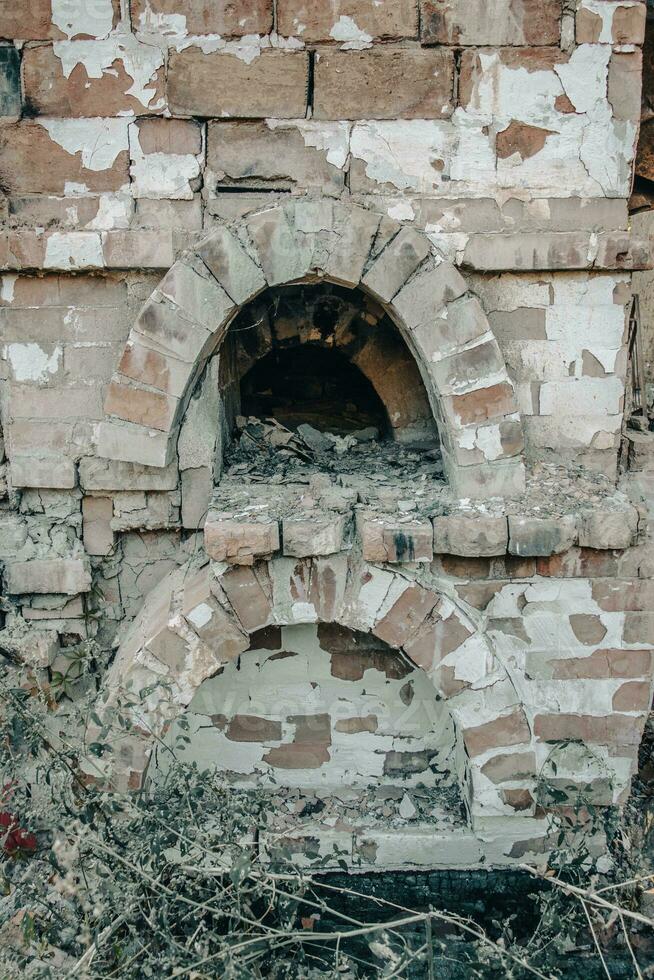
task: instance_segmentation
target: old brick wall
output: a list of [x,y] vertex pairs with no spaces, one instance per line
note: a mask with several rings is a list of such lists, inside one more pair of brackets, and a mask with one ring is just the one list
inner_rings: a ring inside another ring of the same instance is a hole
[[[283,532],[288,513],[271,513],[265,527],[213,514],[206,540],[216,566],[266,561],[274,552],[302,558],[319,554],[315,507],[325,507],[334,546],[382,566],[400,566],[410,579],[428,569],[443,592],[476,608],[476,633],[496,649],[519,696],[458,717],[459,751],[480,764],[456,762],[474,819],[540,819],[533,782],[556,737],[585,741],[601,759],[602,803],[623,798],[649,699],[652,603],[644,505],[630,477],[615,494],[627,368],[625,320],[633,277],[651,266],[649,231],[630,228],[627,211],[640,118],[641,49],[645,27],[644,0],[384,0],[337,0],[323,4],[289,0],[33,0],[24,8],[0,5],[0,560],[3,564],[1,647],[29,660],[44,684],[66,663],[66,648],[91,635],[105,651],[122,638],[121,663],[133,648],[126,625],[141,611],[145,623],[178,567],[205,553],[202,532],[224,445],[218,327],[261,289],[328,272],[335,242],[349,241],[333,279],[373,295],[399,322],[425,382],[455,491],[428,512],[401,511],[405,496],[347,498],[336,519],[318,493],[292,547]],[[438,694],[455,697],[471,682],[466,671],[448,660]],[[522,828],[498,849],[498,860],[519,859],[513,844],[539,836]],[[301,269],[278,273],[302,254],[302,241],[314,250]],[[508,787],[502,787],[507,759],[518,754]],[[227,233],[244,253],[224,251]],[[538,484],[555,503],[544,507]],[[477,736],[459,737],[467,723]]]

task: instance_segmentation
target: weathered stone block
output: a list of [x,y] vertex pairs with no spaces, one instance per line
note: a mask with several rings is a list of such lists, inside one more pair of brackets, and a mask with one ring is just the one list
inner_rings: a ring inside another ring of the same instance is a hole
[[18,50],[12,46],[2,46],[0,50],[0,117],[18,119],[21,114],[22,105],[20,75],[20,56]]
[[637,678],[650,676],[652,668],[652,649],[643,650],[599,649],[588,656],[565,659],[557,658],[549,661],[553,679],[558,680],[625,678]]
[[6,592],[10,595],[18,595],[30,593],[45,594],[60,594],[75,595],[82,592],[88,592],[91,587],[91,577],[88,559],[57,558],[55,559],[35,559],[19,562],[7,562],[5,569]]
[[[35,115],[77,117],[115,116],[161,110],[163,105],[164,59],[162,51],[154,46],[141,44],[127,34],[121,39],[97,42],[97,53],[101,66],[98,77],[93,69],[90,75],[85,64],[89,49],[88,41],[68,42],[55,50],[50,44],[25,48],[23,56],[23,82],[26,100]],[[145,74],[145,85],[138,84]]]
[[118,368],[118,373],[127,378],[132,379],[178,399],[184,394],[189,380],[191,370],[188,363],[153,349],[145,343],[145,339],[135,333],[126,343]]
[[479,425],[496,418],[513,414],[516,407],[513,386],[507,381],[494,384],[488,387],[480,387],[464,393],[448,396],[444,400],[451,404],[454,415],[461,426],[472,425]]
[[390,302],[430,252],[429,244],[424,236],[409,228],[402,228],[376,259],[361,281],[365,287],[383,301]]
[[224,290],[228,297],[235,303],[242,304],[250,300],[266,287],[266,281],[262,271],[227,228],[221,227],[197,247],[196,252]]
[[314,239],[312,235],[300,234],[291,223],[285,209],[274,207],[251,216],[247,221],[248,232],[258,254],[258,258],[269,285],[276,285],[302,279],[310,273],[314,263]]
[[346,523],[346,514],[335,514],[323,516],[316,514],[305,517],[300,516],[284,519],[282,527],[283,553],[287,556],[301,558],[315,556],[325,556],[337,553],[343,548]]
[[259,575],[252,569],[242,566],[237,566],[227,571],[220,579],[220,586],[237,616],[239,621],[246,630],[251,633],[268,625],[273,621],[274,614],[270,592],[270,585],[266,575]]
[[633,507],[629,507],[619,510],[598,507],[581,515],[579,534],[579,544],[582,548],[607,549],[622,549],[630,547],[634,540],[638,525],[638,511]]
[[204,531],[205,546],[207,553],[212,559],[238,565],[252,565],[257,558],[271,555],[280,548],[279,523],[272,519],[259,522],[243,520],[237,518],[217,517],[210,513],[207,518]]
[[127,147],[127,119],[71,120],[37,122],[25,120],[0,129],[0,179],[6,193],[64,195],[67,185],[84,185],[89,192],[101,192],[116,191],[129,182],[129,159]]
[[104,421],[98,426],[97,443],[98,455],[107,459],[139,464],[139,465],[165,468],[171,461],[175,447],[174,435],[167,432],[119,421]]
[[[395,648],[407,647],[407,654],[415,659],[415,649],[407,645],[417,633],[429,632],[433,624],[443,625],[438,616],[439,597],[431,591],[417,586],[411,586],[405,590],[387,613],[373,627],[373,634]],[[459,644],[455,631],[454,647]]]
[[135,124],[137,130],[139,146],[143,154],[147,155],[154,154],[175,155],[196,155],[202,152],[202,141],[203,127],[195,120],[155,117],[157,118],[140,118]]
[[200,116],[234,116],[244,118],[288,118],[305,117],[308,75],[308,56],[305,52],[264,51],[249,64],[236,56],[219,52],[205,55],[199,48],[192,47],[170,55],[167,87],[169,104],[172,112]]
[[145,427],[166,431],[171,430],[179,408],[179,399],[168,396],[161,392],[146,390],[113,381],[108,387],[105,409],[107,413],[122,420],[132,422]]
[[99,497],[85,496],[82,502],[83,528],[83,538],[85,549],[89,555],[100,556],[108,555],[114,547],[114,533],[111,526],[113,515],[113,502],[111,497]]
[[[290,122],[268,119],[264,122],[243,121],[233,122],[222,120],[209,122],[207,141],[207,168],[205,182],[210,194],[216,189],[242,185],[256,189],[288,191],[298,188],[319,188],[323,193],[336,196],[341,193],[344,186],[349,144],[347,124],[341,122],[325,123],[301,119]],[[224,202],[226,194],[219,194],[216,206]],[[325,135],[328,145],[324,147]],[[268,198],[260,204],[269,203]]]
[[314,88],[314,119],[447,119],[453,112],[452,94],[453,90],[454,59],[451,53],[442,49],[381,48],[361,52],[321,51],[316,58]]
[[474,382],[505,370],[505,361],[495,338],[467,348],[435,362],[431,370],[432,376],[437,382],[439,391],[462,389],[465,384]]
[[197,604],[184,603],[183,612],[185,618],[206,645],[210,647],[220,661],[225,662],[235,659],[249,647],[250,643],[249,636],[240,629],[234,619],[216,600],[211,594]]
[[147,302],[136,321],[131,339],[138,342],[140,334],[144,337],[146,345],[170,354],[190,365],[194,364],[209,341],[210,333],[202,324],[196,322],[160,294],[155,293]]
[[636,124],[640,121],[641,109],[641,81],[643,66],[642,52],[637,50],[629,52],[614,52],[609,63],[608,86],[608,99],[616,119],[631,121]]
[[577,543],[577,518],[573,515],[565,515],[554,518],[535,518],[510,515],[508,520],[509,528],[509,553],[525,557],[538,557],[561,553]]
[[423,44],[450,44],[459,46],[476,45],[482,46],[503,45],[557,45],[560,37],[561,0],[501,0],[491,5],[484,0],[421,0],[421,39]]
[[365,45],[372,40],[386,40],[416,37],[418,32],[418,12],[415,0],[397,0],[393,3],[371,3],[367,0],[333,0],[328,4],[315,3],[310,0],[279,0],[277,8],[277,30],[284,37],[298,36],[306,43],[325,41],[340,41],[349,47],[355,48],[359,45]]
[[186,0],[181,7],[179,0],[129,0],[133,25],[141,31],[157,33],[161,30],[160,21],[168,17],[174,19],[183,10],[184,25],[180,33],[187,35],[219,35],[223,37],[238,37],[251,34],[267,35],[272,28],[272,0],[241,0],[237,3],[217,3],[213,0]]
[[209,467],[197,467],[183,470],[181,474],[181,492],[182,496],[181,513],[182,527],[192,530],[197,530],[204,527],[213,489],[213,473]]
[[105,231],[102,235],[102,244],[104,264],[105,268],[122,269],[169,269],[175,258],[175,250],[172,231],[167,229],[152,230],[146,229]]
[[491,758],[481,767],[482,774],[495,783],[517,780],[533,777],[537,768],[536,756],[532,751],[523,753],[510,753],[498,755]]
[[50,456],[22,455],[12,454],[11,461],[11,484],[17,488],[28,488],[73,489],[77,482],[76,468],[73,460],[64,456],[56,455]]
[[433,518],[434,536],[434,553],[451,554],[466,557],[488,557],[506,554],[508,540],[507,519],[503,517],[494,517],[482,514],[451,514],[451,515]]
[[129,462],[124,462],[94,457],[84,457],[79,464],[79,478],[81,487],[86,490],[97,491],[153,490],[157,491],[176,490],[178,483],[178,474],[176,465],[172,464],[166,468],[152,467]]
[[377,515],[364,512],[357,515],[357,528],[361,543],[363,556],[366,561],[389,563],[414,562],[430,562],[433,557],[433,530],[430,521],[417,519],[401,521],[389,515]]

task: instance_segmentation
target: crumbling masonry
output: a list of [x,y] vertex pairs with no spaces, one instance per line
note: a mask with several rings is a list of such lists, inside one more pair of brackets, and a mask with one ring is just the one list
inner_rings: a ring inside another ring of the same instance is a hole
[[579,792],[599,807],[620,805],[627,797],[653,689],[654,560],[648,538],[648,436],[630,440],[625,429],[631,272],[651,268],[650,242],[631,233],[627,209],[639,130],[641,66],[647,12],[644,0],[336,0],[319,4],[296,0],[30,0],[29,5],[0,4],[1,350],[3,355],[0,544],[3,578],[1,650],[29,665],[39,684],[61,683],[77,645],[92,640],[109,662],[95,717],[122,705],[136,723],[105,765],[105,780],[125,792],[161,778],[182,717],[190,738],[185,757],[219,770],[226,787],[265,789],[272,799],[262,852],[344,861],[355,870],[503,866],[542,859],[552,845],[555,820]]

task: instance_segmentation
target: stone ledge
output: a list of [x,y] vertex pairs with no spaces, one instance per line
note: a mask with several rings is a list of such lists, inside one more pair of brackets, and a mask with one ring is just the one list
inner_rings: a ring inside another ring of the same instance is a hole
[[[365,561],[381,564],[429,564],[439,554],[467,558],[550,558],[579,547],[600,552],[626,550],[636,544],[642,527],[638,508],[621,491],[597,481],[579,482],[579,493],[568,495],[562,475],[555,467],[551,477],[547,469],[532,479],[526,495],[505,500],[496,497],[479,504],[453,498],[451,490],[441,485],[394,488],[358,477],[339,478],[352,485],[339,486],[326,474],[315,475],[310,485],[299,483],[243,483],[226,477],[217,488],[213,507],[209,512],[205,527],[205,547],[212,560],[246,566],[277,553],[296,558],[327,556],[354,548],[360,550]],[[560,498],[549,486],[561,481]]]
[[[154,229],[94,231],[39,231],[27,229],[10,230],[0,234],[0,271],[25,271],[124,270],[136,268],[167,270],[184,250],[205,238],[205,233],[177,231],[168,228]],[[606,271],[634,271],[654,268],[654,257],[650,239],[619,230],[596,234],[590,231],[574,232],[556,232],[471,234],[462,253],[456,253],[456,265],[474,271],[569,271],[573,270]]]

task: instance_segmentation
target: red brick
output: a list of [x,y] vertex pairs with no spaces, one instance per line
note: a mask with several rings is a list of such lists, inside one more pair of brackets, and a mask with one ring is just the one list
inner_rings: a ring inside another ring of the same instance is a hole
[[546,577],[577,578],[610,577],[619,574],[619,553],[612,551],[598,551],[594,549],[582,548],[571,548],[568,552],[538,559],[537,566],[537,574]]
[[495,783],[511,781],[529,777],[534,775],[536,770],[536,758],[533,752],[513,753],[498,755],[488,760],[481,768],[482,774]]
[[124,62],[118,57],[100,78],[89,77],[83,64],[77,64],[66,78],[61,59],[57,57],[49,44],[27,49],[23,53],[23,81],[26,100],[35,113],[46,116],[87,117],[106,117],[135,113],[140,114],[160,110],[164,81],[164,66],[159,68],[148,85],[144,97],[147,105],[133,95],[127,94],[134,83],[133,78],[126,72]]
[[641,650],[602,649],[594,651],[589,657],[565,659],[554,659],[548,662],[552,670],[552,678],[556,680],[579,679],[627,678],[648,676],[652,668],[652,649]]
[[54,194],[63,195],[68,182],[83,184],[92,192],[116,191],[129,182],[129,157],[127,149],[119,152],[110,167],[104,170],[87,169],[83,164],[81,151],[74,154],[69,153],[50,138],[46,129],[36,122],[22,121],[16,124],[0,128],[0,183],[7,194]]
[[220,583],[230,603],[243,627],[250,633],[268,625],[272,617],[272,609],[270,596],[268,592],[269,583],[263,582],[259,575],[255,574],[253,570],[243,565],[229,570],[221,579]]
[[517,708],[507,714],[481,725],[465,729],[463,733],[464,741],[468,754],[474,756],[481,754],[492,748],[502,747],[531,741],[531,733],[523,708]]
[[348,40],[338,32],[337,26],[343,17],[353,21],[357,29],[373,39],[417,38],[418,28],[418,10],[416,0],[395,0],[391,2],[375,3],[370,0],[331,0],[327,3],[314,0],[277,0],[277,31],[285,37],[297,36],[307,43],[319,41]]
[[186,32],[190,35],[218,34],[224,37],[234,37],[252,34],[268,34],[272,27],[273,13],[273,0],[184,0],[183,4],[178,0],[130,0],[132,22],[135,28],[140,26],[147,29],[147,11],[157,14],[172,15],[183,13]]
[[448,118],[454,109],[452,100],[454,67],[453,53],[438,49],[383,48],[360,51],[322,51],[316,59],[314,89],[314,119],[379,119]]
[[374,626],[373,633],[389,645],[397,648],[402,647],[422,624],[427,616],[441,603],[439,597],[432,592],[417,586],[411,586],[404,592],[385,616]]
[[625,643],[632,644],[642,644],[646,645],[654,643],[654,612],[628,612],[625,615],[625,619],[623,631],[623,639]]
[[629,580],[625,581],[609,580],[599,580],[592,583],[592,596],[603,611],[619,612],[623,611],[638,612],[654,611],[654,580]]
[[470,630],[466,627],[456,615],[452,613],[447,619],[443,620],[437,615],[430,616],[418,630],[416,634],[404,645],[404,653],[418,666],[429,671],[438,665],[442,659],[455,650],[472,635]]
[[504,802],[518,812],[529,810],[534,806],[535,801],[530,791],[526,789],[503,789],[502,796]]
[[598,645],[604,638],[607,632],[606,628],[598,616],[591,614],[572,614],[569,618],[572,631],[579,642],[585,645]]
[[305,116],[308,79],[308,56],[305,52],[265,51],[249,64],[234,55],[222,53],[205,54],[198,48],[193,47],[171,54],[168,71],[168,100],[172,112],[202,116],[257,118],[296,118]]
[[534,722],[536,737],[541,741],[549,742],[568,741],[579,741],[604,744],[636,745],[640,743],[644,723],[642,719],[620,714],[599,716],[557,713],[553,714],[536,715]]
[[650,709],[652,700],[651,685],[649,681],[630,681],[622,685],[615,693],[613,697],[612,706],[615,711],[638,712],[646,712]]
[[235,715],[229,723],[226,732],[227,738],[233,741],[246,742],[260,742],[282,740],[282,729],[281,722],[251,715]]
[[513,388],[507,383],[500,383],[487,388],[476,389],[467,393],[453,396],[451,400],[454,412],[459,418],[462,425],[484,422],[504,415],[511,414],[515,409],[515,401]]

